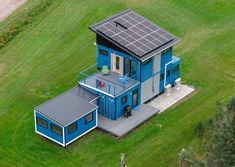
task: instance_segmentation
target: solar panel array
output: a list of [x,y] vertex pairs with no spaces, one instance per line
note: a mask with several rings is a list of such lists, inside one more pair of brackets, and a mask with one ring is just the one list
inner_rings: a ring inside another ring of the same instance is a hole
[[173,40],[174,38],[173,36],[158,26],[147,20],[143,18],[143,17],[132,11],[130,11],[103,23],[96,27],[96,30],[103,34],[107,37],[111,39],[119,44],[123,47],[127,49],[135,54],[139,57],[141,57],[157,48],[162,46],[167,43]]

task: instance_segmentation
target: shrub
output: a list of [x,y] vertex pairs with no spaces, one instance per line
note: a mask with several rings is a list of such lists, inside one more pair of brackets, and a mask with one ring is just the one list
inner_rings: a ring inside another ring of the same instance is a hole
[[205,128],[202,122],[198,122],[200,123],[197,123],[194,129],[194,133],[198,136],[202,136],[205,130]]

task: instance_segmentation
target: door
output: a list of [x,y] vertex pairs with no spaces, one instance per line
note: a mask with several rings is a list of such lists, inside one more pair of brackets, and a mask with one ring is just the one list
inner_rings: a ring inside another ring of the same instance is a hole
[[112,70],[117,73],[122,74],[123,74],[123,58],[114,54],[112,54],[112,62],[113,60],[112,66]]
[[132,94],[132,108],[136,107],[138,104],[138,89],[137,89],[133,91]]

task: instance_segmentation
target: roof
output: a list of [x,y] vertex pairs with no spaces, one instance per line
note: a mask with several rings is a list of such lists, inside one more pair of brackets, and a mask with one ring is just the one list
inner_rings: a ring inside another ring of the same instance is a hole
[[95,94],[85,89],[78,85],[79,86],[77,86],[58,96],[36,107],[35,110],[52,120],[56,122],[65,127],[79,119],[81,117],[87,114],[93,110],[97,108],[98,107],[90,103],[89,102],[99,97]]
[[93,31],[99,35],[103,37],[119,47],[131,55],[142,61],[144,61],[149,58],[174,45],[181,40],[177,37],[158,26],[137,13],[130,9],[113,16],[107,19],[89,27]]

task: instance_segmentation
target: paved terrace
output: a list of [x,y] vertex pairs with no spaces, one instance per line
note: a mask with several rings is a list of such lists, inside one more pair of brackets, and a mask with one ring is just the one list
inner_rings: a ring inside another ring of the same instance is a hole
[[155,115],[164,111],[184,98],[188,95],[192,93],[195,89],[189,86],[185,85],[181,85],[180,89],[172,89],[172,91],[170,95],[163,94],[157,97],[147,104],[142,104],[139,108],[132,112],[132,116],[128,118],[124,117],[119,118],[115,121],[108,119],[100,115],[98,117],[98,128],[99,128],[112,134],[118,137],[119,138],[123,136],[137,127],[147,120],[154,116]]
[[[104,92],[113,96],[116,96],[122,92],[127,90],[128,89],[133,87],[139,83],[138,81],[132,78],[128,77],[127,78],[127,82],[124,84],[121,83],[119,79],[120,78],[120,74],[116,73],[117,72],[110,71],[108,75],[103,75],[102,72],[99,72],[87,77],[87,78],[79,82],[82,84],[82,85],[90,87],[91,89],[95,89]],[[104,86],[102,87],[99,86],[98,83],[100,81],[104,83]]]

